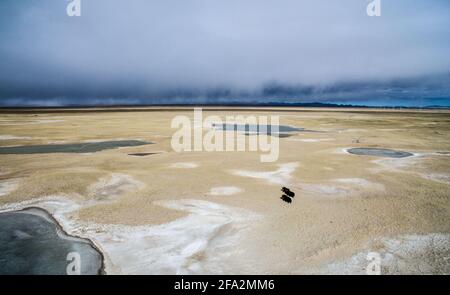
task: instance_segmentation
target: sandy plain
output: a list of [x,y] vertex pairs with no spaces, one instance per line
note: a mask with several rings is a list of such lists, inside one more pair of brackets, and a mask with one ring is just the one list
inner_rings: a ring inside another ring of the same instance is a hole
[[[48,154],[0,155],[0,210],[6,211],[35,206],[45,209],[54,216],[68,233],[91,239],[105,256],[105,272],[111,274],[244,274],[365,273],[367,252],[380,252],[382,273],[389,274],[450,273],[450,115],[449,111],[279,108],[204,108],[204,115],[280,115],[280,124],[312,130],[317,132],[294,132],[292,136],[280,139],[280,154],[277,162],[261,164],[259,152],[173,152],[170,143],[173,132],[170,122],[175,115],[193,116],[192,108],[172,108],[0,111],[0,147],[116,140],[145,140],[154,144],[83,154],[68,153]],[[397,159],[347,154],[346,149],[359,147],[386,148],[410,152],[415,156]],[[282,186],[287,186],[297,194],[290,205],[280,200]],[[145,156],[129,156],[134,153],[151,153]]]

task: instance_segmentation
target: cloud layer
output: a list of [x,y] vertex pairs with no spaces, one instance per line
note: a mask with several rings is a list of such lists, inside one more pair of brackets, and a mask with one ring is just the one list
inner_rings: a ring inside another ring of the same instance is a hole
[[382,0],[382,16],[369,18],[366,13],[367,0],[332,1],[328,0],[230,0],[224,1],[212,0],[82,0],[82,17],[70,17],[66,15],[66,0],[4,0],[0,4],[0,105],[29,104],[148,103],[239,101],[302,101],[315,100],[320,101],[438,99],[446,101],[450,96],[449,84],[450,80],[450,2],[443,0],[415,1],[402,0],[390,1]]

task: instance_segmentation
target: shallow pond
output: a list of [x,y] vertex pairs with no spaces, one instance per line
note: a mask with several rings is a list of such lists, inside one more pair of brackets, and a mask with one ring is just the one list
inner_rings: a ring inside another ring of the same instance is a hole
[[131,156],[142,157],[152,155],[159,154],[157,153],[131,153],[127,155]]
[[246,135],[261,134],[271,135],[275,136],[284,137],[288,137],[292,135],[292,132],[305,131],[305,129],[301,128],[293,127],[285,125],[264,125],[242,124],[227,124],[213,124],[213,126],[219,130],[230,131],[236,131],[245,133]]
[[44,210],[37,208],[30,208],[25,210],[10,212],[0,213],[0,275],[11,274],[24,274],[35,275],[39,274],[52,275],[63,275],[67,274],[67,268],[72,269],[70,263],[74,261],[73,255],[79,256],[80,262],[75,270],[79,269],[79,274],[89,274],[93,275],[102,273],[102,255],[88,240],[66,235],[53,218]]
[[109,141],[97,142],[83,143],[61,144],[37,145],[18,146],[8,147],[0,147],[0,154],[31,154],[54,153],[91,153],[99,151],[124,147],[138,146],[150,144],[152,142],[148,142],[136,140],[120,140],[118,141]]
[[347,150],[348,152],[352,154],[361,155],[376,156],[381,157],[398,158],[402,158],[406,157],[413,156],[413,154],[408,152],[402,151],[398,151],[389,149],[375,148],[352,148]]

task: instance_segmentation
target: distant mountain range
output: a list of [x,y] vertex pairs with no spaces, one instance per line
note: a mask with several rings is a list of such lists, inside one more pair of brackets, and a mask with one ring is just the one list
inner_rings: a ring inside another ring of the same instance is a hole
[[94,108],[98,107],[105,108],[132,107],[193,107],[197,106],[238,107],[301,107],[324,108],[365,108],[367,109],[372,108],[395,109],[450,109],[449,106],[432,105],[426,106],[370,106],[366,105],[344,104],[332,103],[312,102],[302,103],[298,102],[288,103],[278,102],[256,103],[251,103],[231,102],[229,103],[201,103],[203,104],[196,103],[188,104],[184,103],[162,104],[112,104],[86,105],[78,105],[56,106],[47,106],[33,107],[27,106],[19,107],[21,106],[9,107],[0,107],[0,109],[37,109],[80,108]]

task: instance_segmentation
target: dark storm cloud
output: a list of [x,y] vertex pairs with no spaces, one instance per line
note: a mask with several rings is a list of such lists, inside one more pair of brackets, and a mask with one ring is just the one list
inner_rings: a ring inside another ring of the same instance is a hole
[[249,101],[335,101],[379,99],[394,101],[435,97],[441,99],[449,97],[450,67],[450,2],[443,0],[414,1],[402,0],[390,1],[382,0],[382,17],[370,17],[366,15],[367,0],[334,1],[330,0],[183,0],[82,0],[82,17],[70,17],[66,15],[66,0],[2,0],[0,6],[0,105],[39,105],[212,102]]

